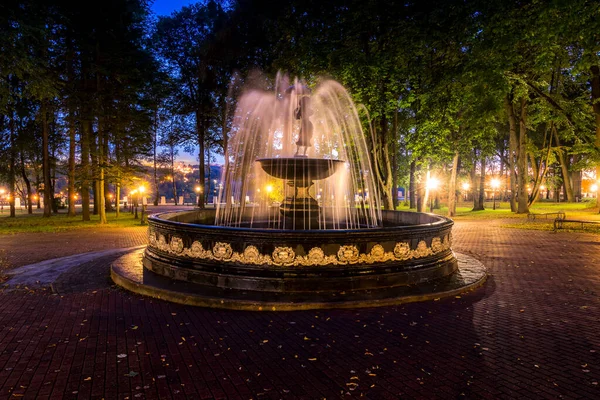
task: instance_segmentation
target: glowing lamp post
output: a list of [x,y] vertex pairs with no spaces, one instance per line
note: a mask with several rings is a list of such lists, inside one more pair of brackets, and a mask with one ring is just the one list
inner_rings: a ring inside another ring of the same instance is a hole
[[464,182],[462,185],[462,187],[464,194],[464,199],[466,202],[467,198],[467,195],[470,188],[470,184],[468,182]]
[[500,186],[500,181],[497,179],[492,179],[491,184],[491,186],[493,190],[493,210],[497,209],[496,208],[495,195],[496,191]]
[[439,183],[438,179],[431,177],[433,178],[428,179],[426,186],[430,193],[429,192],[430,198],[430,212],[433,212],[433,208],[434,204],[433,199],[433,192],[438,188],[439,184]]
[[597,194],[596,195],[597,197],[598,186],[597,184],[592,184],[590,188],[590,191]]
[[195,188],[195,190],[197,197],[197,204],[199,208],[201,205],[201,195],[202,189],[198,184]]

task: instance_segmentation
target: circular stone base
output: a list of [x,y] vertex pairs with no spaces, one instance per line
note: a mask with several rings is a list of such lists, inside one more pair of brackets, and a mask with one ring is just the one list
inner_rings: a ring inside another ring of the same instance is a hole
[[467,255],[455,253],[458,263],[458,270],[450,276],[435,281],[417,285],[392,287],[374,290],[360,290],[349,292],[325,293],[321,292],[305,293],[269,293],[269,299],[264,298],[265,293],[215,288],[187,282],[173,280],[147,270],[142,266],[143,249],[130,252],[113,262],[111,266],[111,277],[115,283],[132,292],[182,304],[216,308],[256,311],[282,311],[335,308],[351,308],[384,306],[429,300],[456,295],[480,286],[484,283],[487,277],[486,269],[482,263]]

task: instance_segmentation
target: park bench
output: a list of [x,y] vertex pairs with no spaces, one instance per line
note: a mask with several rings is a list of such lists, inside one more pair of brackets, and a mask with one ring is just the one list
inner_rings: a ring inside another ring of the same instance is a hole
[[561,218],[563,219],[557,218],[554,221],[554,228],[555,232],[558,229],[563,229],[563,224],[568,223],[582,224],[581,225],[581,229],[583,229],[584,225],[587,224],[596,225],[600,225],[600,221],[581,220],[567,219]]
[[530,219],[534,220],[539,217],[543,217],[547,220],[549,216],[555,216],[556,220],[557,219],[565,220],[566,216],[565,212],[561,211],[557,212],[539,213],[528,213],[527,218]]

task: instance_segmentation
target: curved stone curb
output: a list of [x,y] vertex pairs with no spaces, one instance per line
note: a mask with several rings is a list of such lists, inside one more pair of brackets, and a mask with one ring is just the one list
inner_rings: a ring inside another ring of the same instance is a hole
[[343,300],[314,302],[287,302],[257,301],[240,298],[203,295],[190,290],[189,285],[186,290],[176,291],[167,288],[172,282],[165,278],[143,269],[142,262],[143,250],[136,250],[117,259],[111,266],[111,278],[118,285],[132,292],[143,295],[181,304],[213,308],[250,311],[287,311],[317,309],[348,308],[377,307],[424,301],[453,296],[472,290],[483,285],[487,278],[487,272],[485,266],[479,261],[472,257],[459,253],[455,253],[458,260],[458,271],[447,281],[433,285],[429,284],[427,288],[418,293],[380,299]]
[[15,285],[47,285],[53,283],[58,277],[72,268],[94,260],[98,258],[123,253],[129,252],[145,248],[145,245],[131,247],[90,252],[57,258],[23,266],[14,269],[7,272],[7,274],[10,278],[4,285],[12,286]]

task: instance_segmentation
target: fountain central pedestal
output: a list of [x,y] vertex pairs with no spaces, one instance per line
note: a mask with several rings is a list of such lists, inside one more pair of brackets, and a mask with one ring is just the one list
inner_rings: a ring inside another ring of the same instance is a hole
[[316,199],[310,195],[309,191],[314,181],[328,178],[337,172],[344,163],[340,160],[309,158],[307,157],[293,157],[289,158],[265,158],[256,160],[260,163],[262,169],[268,174],[273,177],[284,180],[293,190],[293,195],[287,196],[280,206],[280,210],[281,214],[293,220],[302,229],[313,229],[317,227],[320,212],[320,208]]

